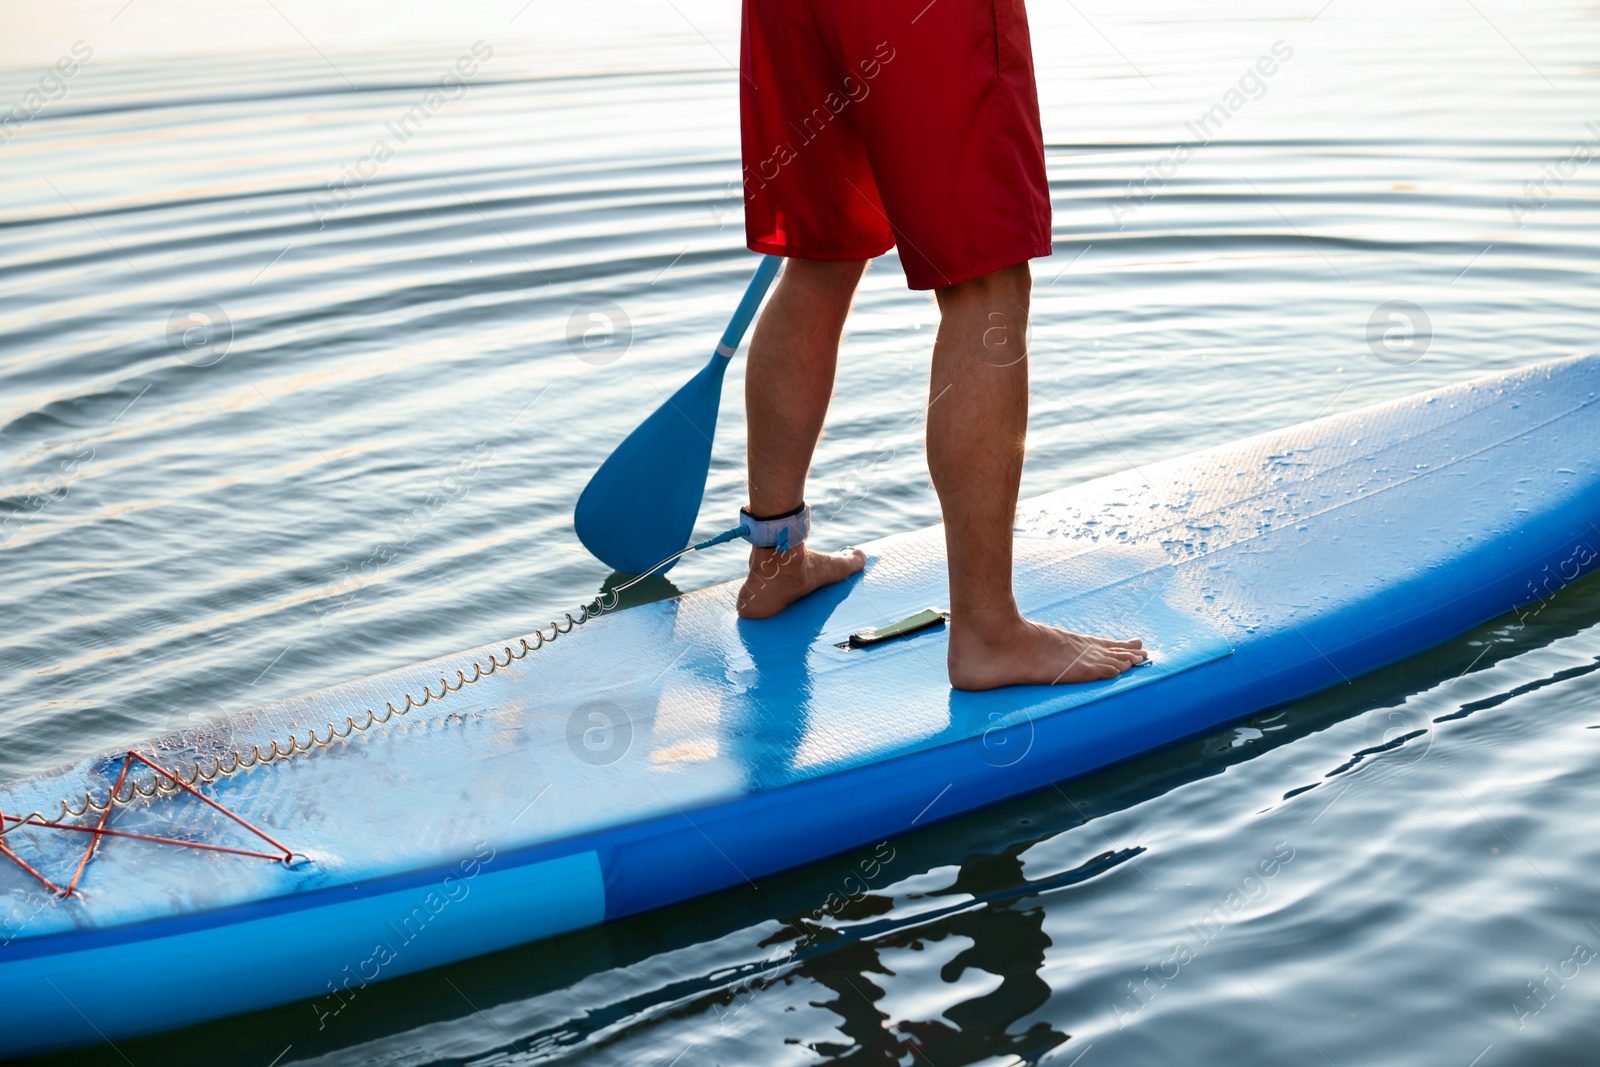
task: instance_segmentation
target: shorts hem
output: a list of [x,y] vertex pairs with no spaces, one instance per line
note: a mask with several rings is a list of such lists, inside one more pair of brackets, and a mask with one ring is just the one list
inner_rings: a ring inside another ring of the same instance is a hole
[[907,273],[908,288],[918,291],[933,290],[951,287],[1015,265],[1052,254],[1052,243],[1048,240],[1040,244],[1031,245],[1029,250],[1008,253],[963,269],[952,276],[936,270],[931,271],[941,279],[935,282],[920,276],[914,279]]
[[872,259],[884,254],[894,247],[893,241],[870,250],[840,252],[831,250],[804,249],[789,245],[779,245],[757,240],[749,240],[746,245],[751,251],[780,256],[786,258],[796,258],[817,261],[851,261]]

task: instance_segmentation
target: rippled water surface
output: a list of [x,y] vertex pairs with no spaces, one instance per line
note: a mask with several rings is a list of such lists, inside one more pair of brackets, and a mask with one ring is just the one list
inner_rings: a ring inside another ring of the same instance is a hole
[[[187,723],[524,631],[593,594],[608,573],[575,543],[569,516],[584,479],[615,442],[703,361],[755,260],[742,246],[737,184],[737,8],[731,1],[460,4],[424,12],[279,1],[229,15],[178,0],[74,1],[0,13],[0,107],[26,106],[0,151],[0,776],[17,777]],[[1600,949],[1594,810],[1600,801],[1600,585],[1567,588],[1532,618],[1485,627],[1420,658],[1183,748],[892,843],[892,856],[852,855],[668,911],[372,987],[321,1029],[305,1004],[121,1045],[132,1063],[892,1063],[1592,1064],[1600,1053],[1600,977],[1573,957]],[[1035,264],[1035,385],[1025,495],[1478,374],[1599,347],[1600,10],[1591,4],[1310,2],[1303,5],[1036,4],[1032,13],[1054,207],[1056,255]],[[906,290],[893,255],[876,264],[857,303],[810,495],[847,501],[817,538],[839,545],[936,522],[920,441],[931,304]],[[742,500],[741,363],[733,364],[702,525],[718,530]],[[873,888],[798,949],[797,925],[869,861]],[[689,559],[671,577],[684,590],[736,576],[742,558],[730,550]],[[597,299],[622,309],[598,350],[568,341]],[[72,77],[41,81],[58,57],[77,55]],[[1578,970],[1536,1000],[1524,984]],[[463,86],[427,98],[449,70]]]

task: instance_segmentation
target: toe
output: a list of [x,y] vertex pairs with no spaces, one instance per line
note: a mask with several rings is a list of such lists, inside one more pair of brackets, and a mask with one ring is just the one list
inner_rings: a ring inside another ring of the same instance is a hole
[[1108,650],[1105,660],[1113,669],[1115,674],[1119,674],[1128,670],[1134,665],[1134,661],[1130,655],[1120,650]]

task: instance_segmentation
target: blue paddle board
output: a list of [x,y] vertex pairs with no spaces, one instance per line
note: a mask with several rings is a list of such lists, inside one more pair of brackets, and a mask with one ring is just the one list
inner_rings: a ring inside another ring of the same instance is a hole
[[0,787],[0,1005],[0,1057],[96,1043],[298,1000],[325,1017],[370,983],[735,886],[1148,753],[1383,666],[1548,595],[1594,568],[1600,549],[1600,356],[1551,362],[1276,432],[1029,500],[1019,508],[1015,576],[1019,603],[1033,616],[1078,630],[1142,636],[1153,661],[1110,682],[968,693],[948,689],[942,626],[860,649],[849,635],[945,603],[943,532],[937,527],[869,543],[866,572],[761,623],[736,619],[733,583],[598,617],[555,637],[532,635],[251,710]]

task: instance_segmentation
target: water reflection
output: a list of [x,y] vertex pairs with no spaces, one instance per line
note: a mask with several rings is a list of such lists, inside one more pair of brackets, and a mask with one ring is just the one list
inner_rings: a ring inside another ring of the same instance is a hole
[[[710,212],[737,182],[736,77],[673,5],[638,4],[650,34],[672,23],[679,37],[608,32],[598,62],[570,47],[559,71],[630,70],[624,77],[560,79],[496,41],[496,68],[322,231],[308,221],[305,198],[370,145],[375,127],[438,76],[436,58],[394,49],[348,58],[305,27],[364,91],[349,89],[274,11],[261,9],[284,52],[121,65],[110,41],[62,100],[7,143],[0,266],[20,295],[0,309],[6,584],[0,595],[0,777],[24,775],[186,722],[518,634],[591,596],[603,572],[570,544],[572,501],[602,456],[704,358],[750,268],[734,221]],[[1261,721],[1073,785],[895,841],[896,860],[796,957],[784,949],[871,850],[606,927],[374,986],[324,1031],[307,1003],[121,1045],[132,1062],[591,1064],[970,1063],[1005,1058],[1106,1062],[1366,1063],[1430,1066],[1591,1063],[1600,984],[1581,978],[1520,1029],[1508,1004],[1582,938],[1596,872],[1598,586],[1590,580],[1521,628],[1492,628]],[[1034,403],[1024,495],[1485,372],[1594,347],[1594,162],[1575,169],[1538,213],[1512,219],[1506,201],[1594,136],[1596,12],[1580,4],[1316,3],[1302,10],[1033,6],[1058,246],[1036,275]],[[843,545],[937,520],[919,441],[931,311],[888,259],[871,270],[856,306],[814,485],[851,500],[818,536]],[[1257,854],[1254,819],[1300,818],[1294,878],[1121,1034],[1104,1022],[1121,980],[1171,951],[1152,915],[1202,912]],[[1118,229],[1107,210],[1278,37],[1296,49],[1268,90]],[[495,453],[347,610],[328,613],[357,564],[487,436]],[[626,308],[634,346],[608,367],[576,360],[564,338],[573,309],[601,297]],[[207,367],[182,362],[167,343],[171,316],[199,299],[220,305],[234,330],[227,357]],[[1434,332],[1424,357],[1400,367],[1369,343],[1370,317],[1399,299],[1423,307]],[[707,552],[624,596],[632,604],[738,575],[739,558]],[[749,637],[752,698],[769,703],[795,683],[793,654]],[[732,514],[745,494],[742,459],[732,444],[713,456],[705,514]],[[139,0],[110,32],[195,30],[187,6]],[[593,41],[593,11],[530,8],[518,25],[543,38],[556,14]],[[52,6],[42,39],[72,38],[72,10]],[[717,1010],[778,963],[726,1027]],[[734,4],[705,33],[736,51]],[[763,761],[791,766],[801,719]],[[742,438],[737,404],[725,401],[718,442]],[[96,1064],[121,1058],[93,1048],[51,1062]],[[64,488],[47,473],[90,449]],[[17,66],[16,101],[36,75]]]
[[[927,924],[867,940],[841,939],[839,946],[798,972],[835,994],[831,999],[812,1002],[839,1016],[838,1029],[848,1042],[816,1042],[810,1047],[841,1065],[906,1064],[922,1058],[941,1067],[970,1064],[1009,1054],[1031,1062],[1069,1037],[1042,1018],[1017,1025],[1048,1003],[1052,989],[1039,975],[1051,942],[1044,930],[1044,907],[1040,902],[1012,899],[981,907],[968,907]],[[971,900],[1006,894],[1025,884],[1019,857],[1025,846],[1017,845],[998,854],[970,859],[950,886],[926,894],[931,898],[960,896]],[[918,966],[917,956],[934,957],[937,967]],[[912,1014],[918,1005],[930,1003],[937,1008]],[[973,997],[958,991],[973,987],[984,990]],[[934,982],[952,987],[951,991],[928,987]]]

